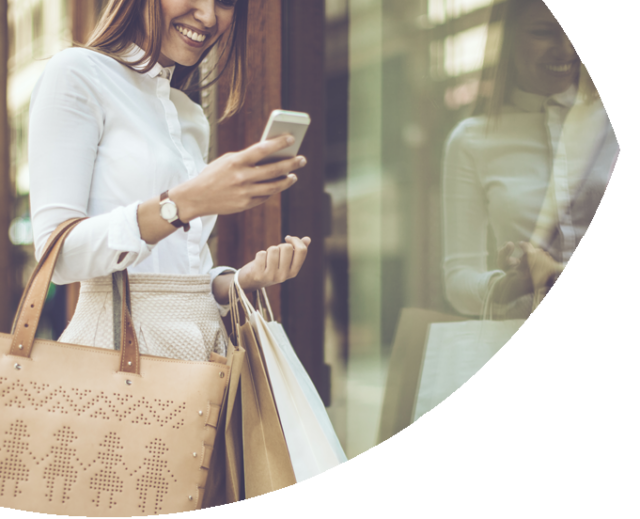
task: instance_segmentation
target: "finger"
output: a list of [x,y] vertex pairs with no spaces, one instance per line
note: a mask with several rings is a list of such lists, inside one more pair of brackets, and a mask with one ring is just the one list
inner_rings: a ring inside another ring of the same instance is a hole
[[[310,237],[304,237],[300,240],[308,247],[311,243],[311,241],[312,241]],[[289,236],[288,235],[285,239],[286,242],[289,243],[294,239],[293,237]]]
[[266,270],[267,262],[267,251],[260,251],[256,254],[254,262],[256,273],[262,274]]
[[307,252],[307,246],[300,238],[296,237],[287,236],[285,239],[287,243],[289,243],[293,246],[294,254],[291,266],[290,277],[295,277],[299,272],[306,258]]
[[505,243],[500,250],[501,251],[513,250],[515,246],[513,242],[509,241]]
[[531,243],[527,242],[520,242],[519,245],[523,250],[526,254],[530,254],[535,253],[536,249]]
[[281,160],[280,161],[264,165],[253,167],[250,172],[250,181],[255,182],[269,182],[286,176],[293,171],[299,170],[307,164],[306,158],[302,156],[298,156],[293,158]]
[[288,189],[297,182],[298,178],[295,174],[291,173],[286,176],[286,177],[268,182],[255,183],[248,187],[248,192],[251,198],[261,198],[265,197],[268,198]]
[[290,274],[294,255],[294,249],[292,245],[288,243],[279,245],[280,252],[279,259],[279,266],[278,273],[277,282],[281,283],[285,281],[290,278]]
[[280,249],[276,246],[272,246],[267,249],[267,256],[265,274],[265,278],[271,282],[275,282],[279,265],[280,257]]
[[498,258],[502,260],[504,260],[508,257],[513,253],[515,247],[513,243],[514,242],[508,242],[504,244],[504,245],[498,252]]
[[244,165],[253,166],[275,152],[279,151],[288,147],[295,143],[295,139],[291,134],[286,134],[278,137],[257,143],[240,152],[239,153],[239,158]]
[[511,268],[519,266],[520,262],[520,261],[518,258],[510,257],[506,259],[506,264],[508,268]]

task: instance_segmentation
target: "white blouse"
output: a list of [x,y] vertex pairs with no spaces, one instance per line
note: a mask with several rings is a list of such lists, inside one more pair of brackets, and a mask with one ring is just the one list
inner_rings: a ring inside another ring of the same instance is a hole
[[[457,310],[467,315],[480,315],[490,279],[500,271],[488,271],[488,229],[492,229],[499,249],[507,242],[529,241],[546,250],[559,262],[565,264],[575,250],[593,217],[603,195],[619,151],[615,135],[600,100],[588,101],[573,87],[567,91],[548,98],[516,90],[494,127],[488,129],[486,116],[472,117],[461,122],[453,131],[448,141],[445,153],[443,187],[445,257],[444,262],[445,286],[448,299]],[[531,311],[531,298],[525,303]]]
[[[61,52],[50,60],[32,95],[30,113],[29,156],[31,188],[31,208],[37,259],[41,256],[48,237],[58,224],[73,217],[92,217],[77,226],[67,238],[55,270],[53,281],[58,284],[66,284],[107,275],[126,268],[132,273],[155,273],[185,275],[211,274],[211,279],[230,268],[214,268],[207,242],[216,222],[217,215],[198,218],[190,222],[191,229],[188,233],[180,229],[153,247],[141,240],[137,219],[137,208],[140,203],[198,175],[208,162],[209,125],[202,108],[180,91],[169,86],[174,67],[164,68],[158,63],[144,75],[98,52],[73,47]],[[132,61],[143,56],[143,51],[135,46],[126,58]],[[120,254],[127,252],[125,259],[118,264]]]

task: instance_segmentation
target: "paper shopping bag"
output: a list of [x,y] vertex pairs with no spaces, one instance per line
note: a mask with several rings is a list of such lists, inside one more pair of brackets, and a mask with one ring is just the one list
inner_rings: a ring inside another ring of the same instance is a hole
[[[214,445],[211,461],[211,468],[206,485],[203,507],[207,508],[236,502],[244,499],[244,471],[242,451],[242,428],[240,402],[240,377],[246,354],[245,350],[229,340],[226,363],[230,368],[229,383],[228,390],[224,400],[219,421],[219,432]],[[214,352],[211,357],[219,357]]]
[[536,508],[545,506],[545,468],[543,446],[544,425],[543,382],[545,369],[538,338],[539,323],[532,320],[513,320],[509,321],[470,321],[431,325],[420,380],[413,421],[413,439],[417,480],[417,508]]
[[265,319],[262,311],[257,311],[251,304],[240,286],[236,275],[235,290],[247,314],[266,366],[267,372],[297,481],[302,481],[321,473],[347,460],[321,399],[289,342],[283,329],[273,319],[267,296],[264,290],[258,294],[258,304],[264,303],[269,311],[272,320],[268,323]]
[[[232,284],[230,291],[233,337],[246,353],[240,377],[240,401],[242,429],[242,447],[244,475],[244,492],[246,498],[254,497],[292,485],[296,480],[287,446],[274,400],[272,390],[264,364],[261,351],[251,324],[246,318],[249,313],[249,309],[239,297],[239,285]],[[246,317],[241,325],[241,314]]]
[[417,393],[424,360],[427,339],[431,323],[463,321],[464,318],[421,308],[402,308],[389,361],[385,391],[378,435],[378,443],[381,443],[410,425],[413,421]]

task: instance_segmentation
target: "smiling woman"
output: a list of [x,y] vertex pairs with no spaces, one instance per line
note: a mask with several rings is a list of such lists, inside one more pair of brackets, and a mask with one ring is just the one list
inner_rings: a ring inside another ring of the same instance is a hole
[[[209,123],[201,107],[185,94],[214,83],[226,69],[231,68],[231,90],[224,118],[236,112],[242,104],[246,82],[247,0],[110,0],[92,36],[83,48],[66,49],[51,59],[34,90],[30,110],[30,142],[31,208],[37,258],[42,257],[48,239],[60,224],[74,218],[85,218],[67,237],[52,279],[59,284],[82,282],[76,313],[59,340],[70,343],[103,348],[114,348],[113,314],[105,310],[113,301],[112,275],[125,270],[130,273],[132,310],[142,353],[177,359],[208,361],[211,353],[225,354],[227,339],[220,315],[225,313],[234,269],[215,265],[207,243],[219,215],[238,213],[257,206],[291,186],[298,180],[292,172],[304,166],[307,160],[300,156],[256,167],[263,158],[292,144],[293,137],[284,135],[208,162]],[[260,252],[237,273],[241,287],[250,291],[278,284],[296,276],[305,261],[309,238],[291,237]],[[217,56],[219,76],[198,81],[197,67],[210,52]],[[161,299],[171,292],[170,305]]]
[[[234,114],[241,106],[246,87],[246,52],[248,0],[218,0],[205,2],[189,0],[149,0],[145,3],[128,0],[112,0],[107,6],[93,33],[85,47],[108,55],[128,66],[143,66],[141,70],[146,73],[156,62],[165,67],[176,66],[171,82],[174,87],[191,91],[206,88],[218,80],[231,65],[231,90],[226,109],[221,118],[223,120]],[[205,78],[201,85],[193,84],[194,73],[200,64],[216,48],[219,60],[224,60],[223,64],[218,63],[218,76]],[[133,62],[122,58],[131,42],[145,49],[145,54]]]

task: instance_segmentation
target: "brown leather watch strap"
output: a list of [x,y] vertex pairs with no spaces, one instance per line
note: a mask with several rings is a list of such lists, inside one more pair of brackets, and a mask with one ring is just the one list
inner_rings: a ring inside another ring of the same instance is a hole
[[[183,228],[186,233],[190,230],[190,224],[182,221],[178,217],[177,219],[168,223],[171,223],[174,227],[179,228]],[[160,195],[160,202],[161,202],[169,198],[168,190],[167,190]]]

